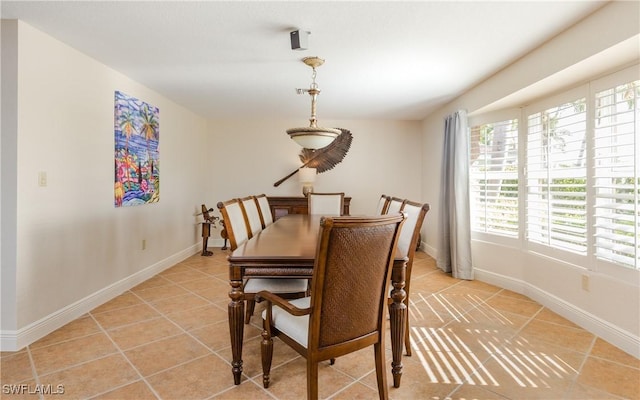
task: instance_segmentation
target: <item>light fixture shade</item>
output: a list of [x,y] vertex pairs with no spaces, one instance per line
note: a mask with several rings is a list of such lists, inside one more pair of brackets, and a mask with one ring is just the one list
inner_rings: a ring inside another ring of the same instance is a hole
[[317,149],[325,147],[333,142],[337,136],[341,134],[340,130],[331,128],[309,127],[302,127],[289,129],[286,131],[292,139],[303,148],[312,149]]
[[327,146],[341,134],[341,130],[330,128],[326,128],[318,127],[317,123],[316,108],[316,98],[321,93],[315,80],[316,74],[316,68],[324,64],[324,60],[318,57],[306,57],[301,60],[313,69],[312,82],[309,89],[297,89],[298,94],[306,92],[311,96],[311,116],[309,120],[311,126],[288,129],[287,132],[291,138],[298,144],[304,148],[313,150],[322,148]]
[[299,178],[300,182],[305,183],[312,183],[314,182],[316,178],[317,170],[316,168],[310,168],[304,167],[299,169]]

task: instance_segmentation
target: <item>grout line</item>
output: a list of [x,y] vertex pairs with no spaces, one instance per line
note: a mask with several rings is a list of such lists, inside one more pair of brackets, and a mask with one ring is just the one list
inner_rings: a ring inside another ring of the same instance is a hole
[[[40,385],[40,379],[31,353],[30,346],[27,346],[26,349],[30,362],[30,364],[33,375],[35,382],[36,385]],[[38,397],[41,400],[43,400],[43,394],[39,392]]]
[[[170,336],[173,337],[185,334],[192,339],[204,347],[209,353],[201,356],[196,357],[184,362],[155,373],[149,376],[153,376],[171,369],[194,361],[201,358],[211,355],[217,357],[226,363],[229,363],[229,360],[221,355],[187,330],[174,321],[163,312],[158,309],[151,303],[144,299],[140,298],[143,302],[156,311],[164,318],[179,329],[183,333]],[[177,284],[177,285],[191,293],[206,300],[209,305],[219,308],[214,302],[201,296],[187,288],[182,287],[181,285]],[[167,337],[150,342],[135,347],[140,347],[151,343],[166,339]],[[200,308],[202,307],[194,307],[193,309]],[[218,322],[212,322],[210,325]],[[146,383],[150,386],[152,385]]]
[[[91,315],[94,321],[115,347],[117,351],[126,361],[133,369],[156,397],[158,399],[162,399],[159,395],[142,374],[126,355],[125,353],[109,334],[107,330]],[[116,389],[128,385],[137,381],[129,382],[125,385],[122,385],[115,388],[111,388],[103,393],[107,393]]]
[[[98,356],[95,358],[90,359],[66,366],[63,368],[53,369],[42,374],[38,374],[38,378],[41,376],[45,377],[46,376],[73,368],[86,364],[90,362],[102,359],[117,354],[117,351],[113,351],[113,352]],[[84,338],[93,335],[98,335],[102,332],[95,332],[90,335],[86,335],[77,338]],[[68,342],[72,340],[67,340],[69,341],[57,342],[56,344]],[[38,350],[46,347],[40,347],[33,350]],[[35,362],[34,367],[35,369]],[[31,359],[31,353],[30,356]],[[45,346],[48,347],[50,346]]]
[[[140,299],[157,312],[169,322],[175,326],[182,331],[182,334],[187,334],[191,338],[197,341],[201,345],[205,347],[208,351],[213,352],[213,350],[199,339],[192,334],[181,326],[180,325],[158,309],[152,304],[143,299]],[[174,337],[180,335],[178,334],[176,335],[172,335],[169,337]],[[195,307],[192,309],[202,308],[203,307]],[[158,339],[159,340],[163,340],[166,338]],[[146,343],[142,345],[149,344]],[[153,342],[148,342],[151,343]]]
[[[174,321],[163,312],[156,308],[155,305],[134,293],[144,303],[159,313],[167,320],[191,338],[208,350],[212,355],[217,357],[226,363],[230,363],[228,357],[222,355],[217,351],[211,348],[210,347]],[[208,304],[224,311],[213,301],[203,296],[180,284],[174,282],[174,284],[187,291],[187,292],[205,300]],[[169,369],[177,367],[178,365],[176,365],[162,371],[156,372],[158,373],[163,372]],[[185,364],[201,357],[197,357],[179,365]],[[243,371],[243,375],[248,379],[252,379],[246,375]],[[219,350],[227,350],[230,346],[226,347]],[[223,321],[218,321],[207,325],[217,323]],[[210,276],[215,279],[216,277]],[[191,268],[193,267],[187,266]]]

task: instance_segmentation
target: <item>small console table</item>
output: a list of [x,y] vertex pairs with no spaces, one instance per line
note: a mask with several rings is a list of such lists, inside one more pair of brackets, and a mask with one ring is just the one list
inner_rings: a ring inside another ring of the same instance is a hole
[[[273,197],[269,196],[268,199],[274,220],[276,220],[284,215],[293,214],[308,214],[308,201],[306,197],[302,196],[280,197]],[[351,197],[344,197],[343,211],[343,215],[350,215],[350,210],[349,212]]]

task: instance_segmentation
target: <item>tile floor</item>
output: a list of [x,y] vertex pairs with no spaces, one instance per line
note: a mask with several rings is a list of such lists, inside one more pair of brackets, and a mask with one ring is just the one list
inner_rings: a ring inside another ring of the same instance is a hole
[[[1,352],[1,398],[107,399],[300,399],[305,397],[305,364],[303,359],[281,342],[276,342],[270,390],[262,389],[259,340],[260,322],[258,311],[246,330],[243,383],[234,387],[229,364],[231,358],[226,308],[228,301],[226,252],[216,248],[213,257],[192,256],[18,352]],[[403,358],[404,371],[401,388],[389,388],[391,399],[640,399],[640,360],[625,353],[524,296],[478,281],[459,281],[436,269],[433,259],[420,251],[416,256],[412,281],[412,324],[413,356]],[[320,396],[332,399],[376,399],[377,395],[372,348],[337,359],[334,366],[324,363],[320,371]]]

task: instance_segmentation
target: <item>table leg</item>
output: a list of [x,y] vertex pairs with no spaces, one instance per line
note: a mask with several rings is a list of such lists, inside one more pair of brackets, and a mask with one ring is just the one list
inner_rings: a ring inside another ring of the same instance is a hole
[[232,371],[234,378],[234,384],[238,386],[241,382],[241,376],[243,369],[242,350],[243,342],[244,320],[244,305],[242,284],[242,280],[234,280],[232,276],[230,281],[231,289],[229,296],[231,300],[228,306],[228,314],[232,354]]
[[393,267],[392,274],[392,284],[393,288],[390,294],[392,301],[389,305],[391,341],[393,361],[392,362],[392,370],[394,385],[395,388],[400,387],[403,366],[402,361],[402,353],[406,328],[407,309],[404,303],[406,296],[406,292],[404,291],[406,275],[406,260],[403,262],[396,262]]

